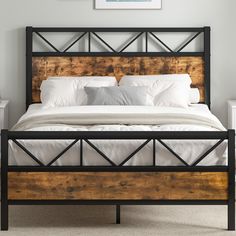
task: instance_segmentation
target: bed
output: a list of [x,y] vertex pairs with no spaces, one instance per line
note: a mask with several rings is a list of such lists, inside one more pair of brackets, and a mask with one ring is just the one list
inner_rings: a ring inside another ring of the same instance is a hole
[[[27,111],[11,130],[2,130],[1,139],[2,151],[1,168],[1,230],[8,230],[8,206],[18,204],[22,205],[53,204],[107,204],[116,206],[116,223],[120,223],[120,205],[165,204],[176,204],[181,205],[192,204],[203,205],[208,204],[228,206],[228,230],[235,230],[235,176],[234,131],[225,129],[219,121],[210,111],[210,27],[196,28],[39,28],[27,27],[26,33],[27,45],[26,49],[27,60],[26,101]],[[178,108],[159,108],[151,106],[108,106],[79,106],[44,108],[40,102],[40,85],[51,76],[115,76],[118,81],[125,75],[138,75],[173,74],[188,73],[192,78],[192,87],[200,89],[200,104],[191,104],[188,109]],[[45,37],[43,33],[64,33],[73,32],[79,35],[63,50],[59,50]],[[137,34],[117,51],[100,35],[104,33],[133,32]],[[164,33],[184,33],[193,32],[192,36],[174,51],[155,34]],[[203,52],[187,52],[183,50],[193,41],[201,36],[204,46]],[[36,35],[54,51],[34,51],[33,45]],[[144,42],[144,50],[140,52],[126,52],[130,45],[141,38]],[[69,50],[83,38],[87,41],[87,50],[80,52]],[[150,51],[149,46],[150,38],[163,46],[168,51]],[[108,51],[102,52],[92,51],[92,41],[95,37]]]

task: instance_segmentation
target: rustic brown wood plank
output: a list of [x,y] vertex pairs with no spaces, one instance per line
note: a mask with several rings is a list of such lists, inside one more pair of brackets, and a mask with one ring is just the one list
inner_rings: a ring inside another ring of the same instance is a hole
[[43,80],[47,79],[50,76],[102,76],[115,76],[119,82],[123,75],[149,75],[158,74],[189,73],[192,79],[192,87],[196,87],[200,89],[201,95],[201,102],[204,102],[205,98],[204,93],[204,61],[202,57],[34,57],[32,65],[33,72],[32,85],[33,102],[40,102],[40,86]]
[[92,200],[114,200],[118,199],[123,200],[208,200],[227,200],[227,186],[228,182],[227,173],[223,172],[138,172],[49,172],[9,172],[8,176],[9,178],[8,182],[9,186],[8,195],[9,199],[14,200],[20,199],[37,200],[51,200],[55,199],[62,200],[69,199]]

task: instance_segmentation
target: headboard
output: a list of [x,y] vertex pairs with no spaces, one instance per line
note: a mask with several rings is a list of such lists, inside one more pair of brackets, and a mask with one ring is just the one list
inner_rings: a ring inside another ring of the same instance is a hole
[[[207,104],[210,108],[210,27],[196,28],[42,28],[26,27],[26,34],[26,106],[28,107],[30,104],[40,102],[40,88],[41,82],[51,76],[101,75],[99,76],[114,75],[118,80],[124,75],[141,75],[182,73],[186,73],[190,74],[192,81],[192,87],[199,88],[201,96],[201,102]],[[170,34],[181,33],[192,33],[178,48],[174,50],[157,35],[160,33],[166,33]],[[61,50],[44,35],[52,32],[55,38],[57,34],[64,33],[71,33],[75,34],[65,47]],[[121,43],[117,49],[101,35],[106,33],[113,34],[117,34],[133,33],[134,35],[124,43]],[[202,36],[203,50],[190,52],[185,50],[193,41]],[[34,50],[34,41],[39,39],[47,46],[41,50]],[[128,51],[130,47],[139,40],[140,43],[138,51]],[[92,49],[92,40],[94,40],[102,46],[99,51]],[[151,42],[156,44],[164,50],[154,50],[151,47]],[[75,45],[82,43],[86,46],[82,49],[78,47],[74,49]]]

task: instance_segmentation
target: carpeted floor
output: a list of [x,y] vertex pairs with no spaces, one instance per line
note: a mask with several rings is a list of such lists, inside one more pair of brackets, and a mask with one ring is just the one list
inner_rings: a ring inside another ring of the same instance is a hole
[[120,235],[139,236],[152,235],[159,236],[163,235],[170,236],[210,235],[214,236],[229,235],[236,235],[236,232],[230,232],[226,230],[227,224],[227,210],[226,206],[122,206],[121,225],[115,225],[115,208],[112,206],[10,206],[9,216],[10,222],[9,232],[0,232],[0,236],[26,236],[30,235],[35,236],[63,236],[81,235],[90,236],[116,236]]

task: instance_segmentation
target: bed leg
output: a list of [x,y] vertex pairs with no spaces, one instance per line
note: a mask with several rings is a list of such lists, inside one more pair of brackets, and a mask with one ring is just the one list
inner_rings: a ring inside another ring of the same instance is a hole
[[233,231],[235,230],[235,202],[231,202],[233,203],[229,203],[228,206],[228,230]]
[[8,230],[8,135],[7,130],[2,130],[1,135],[1,230]]
[[116,205],[116,224],[120,224],[120,205]]
[[234,231],[235,229],[235,131],[233,130],[228,130],[228,230]]
[[8,204],[3,202],[1,202],[1,230],[4,231],[8,230]]

